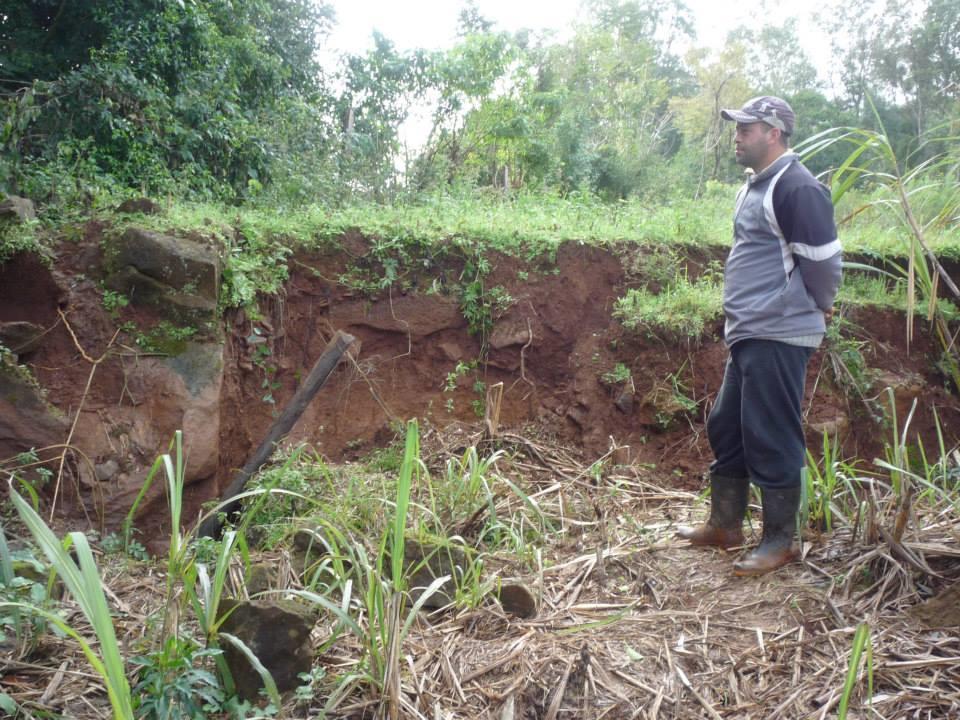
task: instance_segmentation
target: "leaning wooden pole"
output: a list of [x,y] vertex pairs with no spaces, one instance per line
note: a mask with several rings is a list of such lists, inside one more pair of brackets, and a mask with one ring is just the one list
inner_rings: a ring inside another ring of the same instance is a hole
[[198,535],[202,537],[218,537],[222,529],[222,518],[236,512],[239,508],[240,501],[227,502],[242,493],[248,480],[272,456],[278,442],[288,434],[355,339],[356,338],[339,330],[327,345],[304,382],[297,390],[278,418],[273,423],[264,439],[224,492],[219,502],[226,503],[218,512],[210,516],[199,526]]

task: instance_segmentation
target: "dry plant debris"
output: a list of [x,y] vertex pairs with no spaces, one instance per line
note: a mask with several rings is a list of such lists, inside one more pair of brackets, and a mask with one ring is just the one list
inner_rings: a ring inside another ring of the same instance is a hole
[[[850,526],[804,542],[803,561],[761,578],[735,578],[731,569],[737,552],[692,548],[673,538],[674,525],[702,515],[706,504],[694,494],[664,488],[668,482],[649,468],[586,464],[558,445],[507,434],[497,441],[510,451],[496,468],[526,489],[557,527],[532,568],[511,557],[491,557],[486,571],[524,582],[538,600],[539,612],[530,619],[509,618],[493,601],[476,608],[422,614],[401,650],[401,705],[405,717],[427,720],[542,718],[674,719],[727,718],[836,718],[857,625],[868,623],[873,657],[873,697],[869,697],[866,665],[862,666],[851,704],[851,718],[960,718],[960,642],[956,601],[925,609],[922,600],[960,580],[960,538],[956,509],[918,507],[900,540],[877,538]],[[109,717],[109,706],[77,647],[49,635],[30,661],[4,660],[0,684],[33,718],[51,712],[78,719]],[[165,578],[148,564],[107,564],[105,580],[128,657],[145,651],[159,625]],[[477,439],[464,432],[432,432],[422,442],[426,463],[437,464]],[[359,646],[346,635],[316,661],[331,675],[346,672],[358,662]],[[360,687],[341,701],[330,717],[376,717],[378,700]],[[288,702],[284,717],[316,717],[325,699],[317,697],[313,707]],[[335,622],[320,622],[314,636],[320,644]],[[286,557],[272,558],[286,568]]]

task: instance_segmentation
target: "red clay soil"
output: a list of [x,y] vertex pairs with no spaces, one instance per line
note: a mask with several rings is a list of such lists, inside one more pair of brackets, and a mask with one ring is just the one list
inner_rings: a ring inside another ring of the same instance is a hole
[[[718,322],[701,342],[665,340],[626,330],[611,316],[615,301],[636,281],[617,252],[570,242],[560,247],[554,266],[525,265],[504,256],[490,257],[493,271],[485,287],[503,286],[513,300],[485,338],[469,332],[457,297],[432,275],[413,279],[407,291],[385,291],[375,299],[355,292],[336,281],[346,266],[366,251],[362,237],[345,236],[340,252],[295,256],[284,295],[262,299],[257,320],[238,310],[225,317],[224,375],[220,396],[219,464],[213,476],[197,478],[190,495],[191,510],[217,493],[256,446],[336,330],[345,330],[359,339],[351,360],[338,367],[291,433],[290,442],[308,442],[333,461],[358,456],[394,440],[398,421],[417,416],[437,425],[456,422],[482,428],[474,407],[483,399],[482,386],[504,383],[500,427],[550,435],[581,451],[586,460],[604,455],[613,443],[630,446],[633,462],[656,464],[665,484],[697,488],[710,457],[703,421],[719,388],[725,357]],[[129,443],[131,421],[152,424],[158,438],[175,419],[163,403],[164,388],[148,388],[137,375],[138,359],[117,344],[97,367],[87,396],[83,394],[92,370],[56,312],[63,307],[79,343],[94,360],[104,353],[120,322],[131,320],[146,328],[152,320],[148,312],[127,307],[114,317],[104,309],[98,282],[100,225],[90,224],[83,242],[63,244],[54,270],[24,256],[0,266],[0,320],[29,320],[50,329],[41,348],[22,360],[34,371],[50,402],[72,420],[83,398],[79,436],[109,435],[111,446]],[[932,360],[938,355],[920,324],[910,353],[906,353],[902,316],[892,312],[858,309],[848,314],[864,343],[863,354],[882,382],[897,386],[901,423],[914,396],[921,400],[912,425],[929,451],[935,448],[934,407],[951,446],[960,434],[960,402],[946,391]],[[870,418],[862,401],[836,390],[820,349],[810,364],[806,398],[811,448],[820,448],[819,429],[839,431],[846,456],[877,457],[889,432]],[[136,482],[167,444],[159,439],[155,447],[127,447],[120,473]],[[663,388],[676,387],[697,403],[694,410],[665,417]],[[602,378],[620,362],[630,369],[636,391],[630,398]],[[692,261],[693,272],[711,259],[700,256]],[[131,339],[121,334],[116,342],[132,348]]]

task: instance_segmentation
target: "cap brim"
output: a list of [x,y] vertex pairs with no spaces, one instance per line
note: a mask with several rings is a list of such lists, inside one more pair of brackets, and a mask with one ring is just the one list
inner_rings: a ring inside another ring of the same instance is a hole
[[763,121],[761,119],[741,111],[733,109],[722,109],[720,113],[722,118],[726,120],[731,121],[749,124]]

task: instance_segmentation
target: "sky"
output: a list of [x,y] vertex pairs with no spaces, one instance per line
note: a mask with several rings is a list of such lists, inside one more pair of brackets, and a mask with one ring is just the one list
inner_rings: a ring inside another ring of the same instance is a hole
[[[372,47],[372,33],[376,30],[391,40],[398,50],[450,48],[454,43],[458,16],[465,5],[465,0],[328,0],[336,12],[336,22],[325,42],[321,60],[329,69],[336,67],[338,55],[345,53],[361,53]],[[753,0],[747,3],[726,3],[719,0],[685,0],[695,19],[698,46],[720,48],[730,30],[742,24],[755,23],[760,16],[778,24],[791,15],[798,17],[800,38],[811,59],[825,80],[829,71],[829,47],[823,32],[818,30],[809,16],[796,13],[797,3],[784,0]],[[474,0],[481,16],[495,23],[495,29],[513,32],[524,28],[536,31],[553,31],[559,41],[571,36],[574,24],[583,16],[583,0]],[[401,140],[411,148],[419,147],[425,140],[430,127],[424,115],[414,110],[400,130]]]
[[[399,50],[418,48],[439,49],[453,45],[458,16],[465,3],[461,0],[330,0],[336,12],[337,22],[327,40],[327,47],[334,52],[359,52],[372,46],[371,34],[376,29],[392,41]],[[561,39],[568,35],[573,25],[581,14],[582,0],[475,0],[481,16],[496,22],[496,28],[512,32],[523,28],[555,31]],[[699,44],[719,48],[730,29],[765,16],[777,22],[791,15],[800,15],[796,11],[797,4],[778,0],[732,4],[714,0],[684,0],[695,16]],[[815,63],[820,66],[826,63],[824,39],[807,17],[801,17],[800,33]]]

